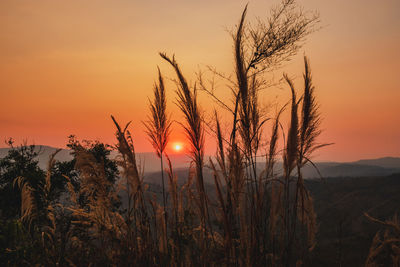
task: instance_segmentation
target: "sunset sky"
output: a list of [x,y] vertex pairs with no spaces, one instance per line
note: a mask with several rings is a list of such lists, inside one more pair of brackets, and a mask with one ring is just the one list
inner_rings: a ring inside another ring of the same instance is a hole
[[[64,147],[70,134],[74,134],[80,139],[95,139],[114,144],[114,127],[110,118],[112,113],[122,124],[132,120],[131,130],[134,136],[137,152],[152,151],[144,133],[141,121],[146,119],[148,102],[157,73],[157,64],[166,77],[174,78],[170,67],[159,57],[158,51],[175,55],[185,75],[194,83],[196,79],[195,72],[211,65],[226,73],[232,72],[232,40],[228,30],[235,28],[245,4],[249,2],[248,21],[254,22],[256,17],[266,17],[270,6],[279,1],[253,0],[249,1],[211,0],[196,1],[190,0],[148,1],[126,0],[66,1],[0,0],[0,142],[11,136],[19,143],[25,139],[30,143]],[[324,131],[318,141],[336,143],[317,152],[314,159],[321,160],[349,161],[358,159],[400,155],[400,0],[339,0],[331,1],[305,0],[297,2],[306,9],[320,12],[321,29],[309,36],[305,44],[294,58],[273,74],[279,78],[284,71],[299,82],[303,71],[302,58],[304,54],[310,58],[317,98],[321,107]],[[289,97],[288,87],[270,88],[261,99],[267,104]],[[178,120],[181,116],[174,102],[175,84],[168,82],[168,109]],[[176,124],[170,143],[186,141],[180,127]],[[211,113],[211,101],[201,93],[201,101],[205,114]],[[214,140],[207,137],[207,154],[214,153]],[[223,95],[225,89],[222,82],[218,90]]]

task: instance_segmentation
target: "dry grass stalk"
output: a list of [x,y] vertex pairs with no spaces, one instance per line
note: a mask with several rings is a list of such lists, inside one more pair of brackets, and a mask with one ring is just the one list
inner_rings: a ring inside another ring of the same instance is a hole
[[369,267],[382,266],[400,266],[400,220],[398,216],[394,214],[393,218],[385,221],[378,220],[365,213],[364,215],[370,220],[381,225],[385,227],[382,239],[382,234],[379,230],[373,239],[365,265]]
[[28,224],[28,228],[31,228],[32,223],[35,218],[36,218],[37,214],[37,208],[34,195],[34,189],[25,181],[24,177],[19,176],[21,177],[17,177],[14,181],[14,186],[18,186],[18,187],[21,191],[21,221],[22,221]]
[[160,69],[158,69],[158,77],[159,82],[154,87],[154,100],[149,103],[151,114],[151,116],[148,121],[144,123],[146,128],[146,132],[150,139],[158,157],[160,158],[160,167],[162,182],[163,205],[164,209],[163,213],[165,218],[163,220],[165,224],[164,227],[165,229],[164,234],[164,247],[167,248],[167,211],[166,213],[167,200],[165,192],[164,170],[163,161],[163,156],[166,146],[168,142],[168,138],[170,134],[171,123],[167,116],[166,109],[166,102],[165,89],[162,75],[161,74]]
[[[204,238],[206,238],[208,230],[213,236],[212,229],[212,225],[210,221],[209,208],[207,196],[204,185],[203,171],[204,161],[204,128],[201,113],[197,101],[197,94],[196,87],[192,90],[191,90],[178,65],[174,57],[171,59],[165,53],[160,53],[160,56],[169,63],[174,69],[178,78],[178,89],[176,92],[178,96],[177,101],[178,106],[185,116],[186,123],[183,127],[191,145],[191,156],[196,168],[196,183],[198,191],[199,202],[199,206],[201,214],[202,226],[205,230],[206,233]],[[205,245],[203,251],[209,248]]]

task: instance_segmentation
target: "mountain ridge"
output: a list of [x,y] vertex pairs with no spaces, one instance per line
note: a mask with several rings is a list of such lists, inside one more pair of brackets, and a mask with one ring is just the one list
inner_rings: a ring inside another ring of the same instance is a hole
[[[318,169],[322,177],[353,177],[389,175],[395,173],[400,173],[400,157],[388,156],[374,159],[362,159],[350,162],[340,162],[328,161],[314,162]],[[159,159],[154,152],[143,152],[137,153],[138,163],[139,166],[144,167],[144,172],[152,176],[159,172],[160,168],[159,163]],[[48,160],[50,155],[55,152],[57,148],[44,145],[36,145],[35,148],[39,153],[38,159],[39,165],[42,169],[46,169]],[[190,166],[190,158],[184,154],[171,154],[169,156],[175,170],[179,170],[181,172]],[[71,150],[67,149],[63,149],[56,155],[55,159],[59,161],[68,161],[72,159]],[[316,178],[320,177],[314,167],[309,164],[303,168],[304,177],[311,178]],[[5,157],[10,149],[11,148],[0,148],[0,158]],[[278,162],[276,166],[276,172],[278,176],[282,169],[282,163]],[[111,152],[111,157],[115,158],[117,154],[116,150]],[[259,162],[258,165],[261,170],[265,162]]]

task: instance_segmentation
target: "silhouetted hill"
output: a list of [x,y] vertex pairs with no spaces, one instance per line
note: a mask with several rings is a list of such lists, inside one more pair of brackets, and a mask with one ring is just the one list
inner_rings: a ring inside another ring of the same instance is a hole
[[[352,177],[375,176],[384,176],[396,173],[400,173],[400,158],[396,157],[387,157],[383,158],[362,160],[347,163],[333,162],[314,162],[323,177]],[[138,166],[144,167],[144,171],[149,181],[153,181],[160,174],[156,174],[160,171],[160,162],[155,153],[149,152],[145,153],[137,153]],[[188,168],[190,164],[190,158],[184,154],[169,154],[174,170],[177,172],[179,179],[187,178]],[[38,146],[36,150],[40,151],[39,158],[39,165],[42,169],[46,169],[49,156],[57,149],[49,146]],[[303,176],[306,178],[320,178],[319,174],[310,163],[303,168]],[[70,150],[63,149],[57,154],[56,159],[60,161],[66,161],[71,160]],[[205,181],[212,183],[213,179],[208,169],[205,169],[206,174]],[[276,165],[276,174],[279,175],[282,173],[282,163],[278,162]],[[8,152],[9,148],[0,148],[0,158],[4,157]],[[260,162],[258,164],[260,172],[265,163]],[[117,156],[117,151],[112,151],[111,156],[113,158]],[[166,168],[166,159],[164,162]]]
[[386,168],[378,166],[372,165],[348,163],[344,163],[342,164],[338,164],[334,166],[322,166],[319,164],[317,164],[323,177],[350,177],[371,176],[376,176],[389,175],[400,171],[400,169],[390,168]]
[[319,226],[317,237],[318,242],[314,252],[312,266],[360,266],[364,265],[373,237],[382,227],[368,220],[364,215],[365,212],[372,216],[381,220],[385,220],[391,218],[395,213],[400,211],[400,173],[388,176],[380,177],[336,178],[329,178],[322,180],[306,180],[306,187],[310,190],[314,200],[315,209]]
[[[375,177],[340,177],[321,179],[312,179],[304,181],[313,198],[318,227],[317,244],[311,257],[305,266],[363,266],[369,251],[371,243],[375,235],[383,227],[365,218],[364,212],[383,221],[390,218],[396,213],[400,212],[400,173],[394,175]],[[161,177],[154,174],[146,179],[149,184],[149,192],[154,193],[160,202],[162,189],[159,183]],[[215,187],[209,183],[206,187],[210,200],[215,201]],[[180,169],[174,173],[185,178],[180,178],[180,184],[186,182],[187,170]],[[210,175],[209,169],[205,174]]]
[[390,168],[399,169],[400,167],[400,158],[396,157],[383,157],[385,158],[372,159],[368,159],[360,160],[353,163],[367,165],[379,166],[385,168]]
[[[187,168],[174,168],[173,171],[174,175],[176,175],[177,179],[178,185],[182,185],[186,183],[188,179],[189,173],[189,169]],[[147,173],[145,175],[144,181],[147,183],[156,184],[161,185],[162,181],[161,178],[161,174],[158,170],[157,172]],[[208,184],[214,184],[214,179],[212,175],[212,171],[208,168],[204,168],[203,173],[204,178],[204,182]],[[168,175],[164,172],[165,176],[165,179],[168,179]],[[165,180],[166,182],[169,180]]]
[[[155,153],[149,152],[145,152],[147,153],[137,153],[137,160],[140,165],[145,167],[144,169],[145,173],[159,172],[160,170],[160,160]],[[190,165],[190,159],[187,155],[183,154],[170,154],[169,157],[173,166],[174,169],[180,169],[185,168],[187,169]],[[167,163],[166,159],[164,159],[164,168],[168,166]]]
[[[342,177],[306,180],[305,183],[313,198],[318,227],[317,237],[317,244],[309,260],[304,266],[363,266],[369,251],[370,246],[375,235],[383,227],[365,218],[364,212],[382,221],[391,218],[396,212],[400,212],[400,174],[394,174],[389,176],[377,177]],[[149,192],[157,196],[158,201],[162,202],[162,188],[156,180],[156,176],[152,176],[149,185]],[[210,199],[215,202],[215,187],[208,183],[206,190]],[[187,175],[186,171],[181,169],[175,172],[180,175]],[[184,179],[179,181],[182,185]]]

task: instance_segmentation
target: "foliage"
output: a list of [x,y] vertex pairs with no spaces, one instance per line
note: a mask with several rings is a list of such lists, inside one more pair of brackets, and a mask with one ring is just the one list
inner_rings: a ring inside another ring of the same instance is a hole
[[18,188],[14,187],[14,179],[18,177],[24,177],[29,180],[34,189],[44,182],[45,172],[39,168],[37,158],[39,152],[34,145],[28,146],[24,145],[15,148],[12,138],[8,142],[10,149],[7,156],[1,159],[0,160],[0,193],[2,196],[0,200],[0,215],[6,218],[18,218],[21,205]]

